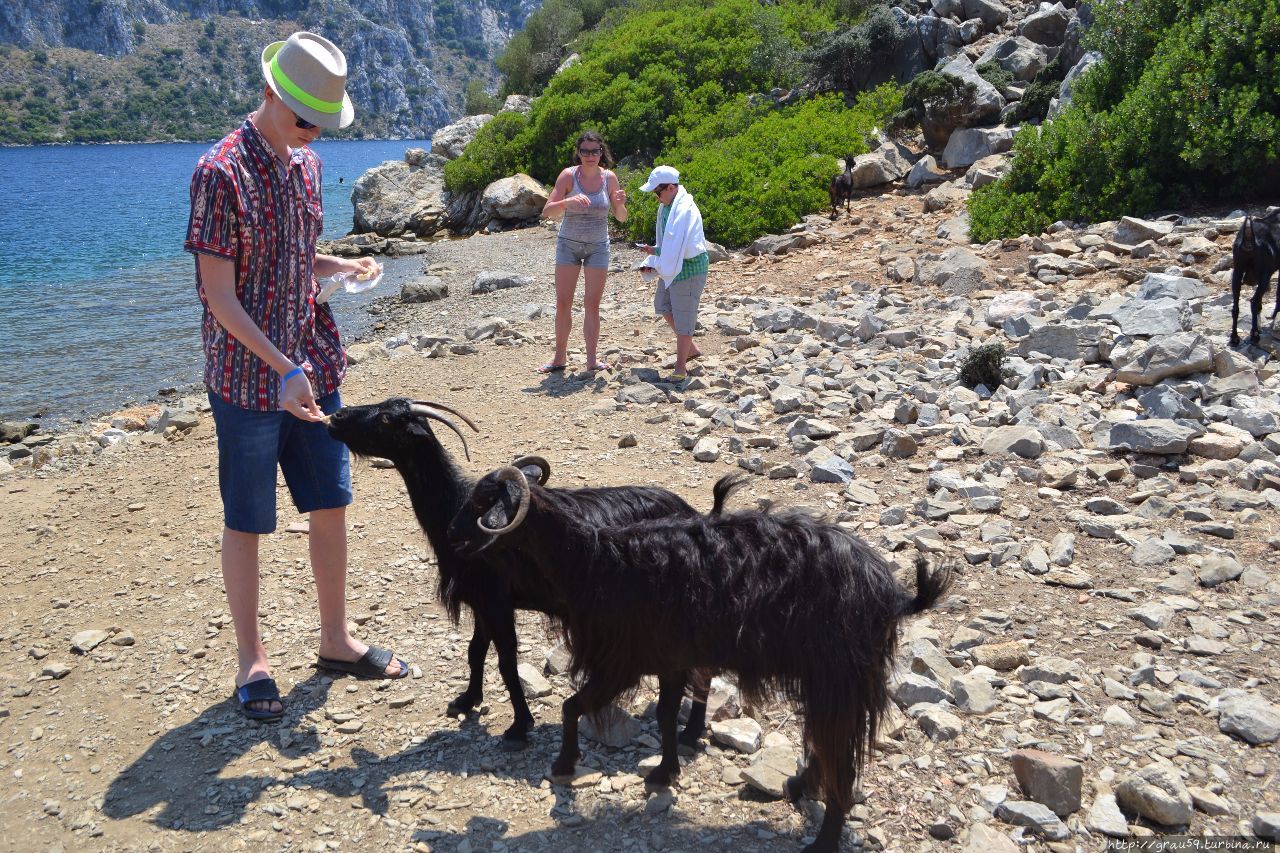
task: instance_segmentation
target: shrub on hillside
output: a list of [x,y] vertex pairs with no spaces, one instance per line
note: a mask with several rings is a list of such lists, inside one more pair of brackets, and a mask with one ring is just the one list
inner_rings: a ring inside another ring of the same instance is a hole
[[527,116],[518,112],[500,112],[480,129],[472,143],[468,144],[462,155],[447,162],[444,167],[445,186],[452,192],[459,194],[483,188],[493,181],[515,173],[528,171],[527,159],[520,140],[527,127]]
[[502,101],[495,96],[485,91],[484,84],[479,80],[470,80],[466,87],[465,94],[464,113],[468,116],[486,114],[496,114],[502,108]]
[[[727,105],[704,124],[683,134],[678,143],[664,153],[662,161],[680,169],[683,183],[694,196],[703,214],[707,238],[733,246],[742,246],[765,234],[781,232],[828,203],[827,186],[837,167],[831,152],[865,153],[869,136],[900,107],[900,93],[895,85],[887,84],[867,94],[850,110],[837,95],[820,96],[781,110],[750,108],[740,103]],[[651,194],[637,192],[645,174],[624,177],[632,202],[631,235],[644,239],[652,236],[657,204]]]
[[1280,41],[1280,6],[1249,0],[1099,0],[1089,41],[1102,55],[1102,61],[1077,82],[1070,108],[1042,128],[1024,128],[1015,140],[1013,166],[1006,178],[975,193],[970,199],[971,233],[975,241],[1038,232],[1057,219],[1099,220],[1184,204],[1192,199],[1239,195],[1280,185],[1280,66],[1275,47]]
[[566,49],[584,30],[595,26],[609,9],[620,4],[606,0],[548,0],[529,15],[522,29],[514,35],[495,62],[505,77],[501,95],[518,94],[538,95],[567,55]]
[[818,40],[804,55],[811,68],[811,77],[820,88],[857,92],[865,89],[874,82],[886,79],[885,71],[904,40],[904,34],[887,5],[879,4],[872,7],[863,21],[853,26],[841,27]]
[[893,119],[897,128],[921,127],[927,145],[934,148],[941,147],[952,130],[962,124],[965,116],[974,110],[976,102],[976,85],[953,75],[932,71],[927,71],[918,75],[906,86],[902,96],[902,111]]

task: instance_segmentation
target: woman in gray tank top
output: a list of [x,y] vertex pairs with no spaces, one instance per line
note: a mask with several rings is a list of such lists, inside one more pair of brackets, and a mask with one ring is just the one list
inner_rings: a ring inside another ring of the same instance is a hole
[[566,367],[568,338],[572,327],[572,310],[580,269],[585,283],[583,303],[583,330],[588,371],[607,369],[608,365],[596,358],[600,326],[600,304],[604,291],[609,263],[608,217],[611,212],[620,223],[628,219],[625,194],[609,167],[614,163],[610,152],[600,133],[590,131],[582,133],[576,142],[572,166],[561,171],[542,214],[549,218],[563,217],[556,245],[555,276],[556,297],[555,350],[550,361],[538,368],[541,373],[560,372]]

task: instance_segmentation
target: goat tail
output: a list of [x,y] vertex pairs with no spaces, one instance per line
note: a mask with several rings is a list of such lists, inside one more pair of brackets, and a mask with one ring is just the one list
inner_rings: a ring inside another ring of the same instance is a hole
[[950,588],[954,578],[953,566],[949,563],[943,563],[930,573],[928,562],[922,555],[916,559],[916,596],[904,602],[905,606],[900,614],[905,616],[914,615],[934,607]]
[[721,477],[715,484],[713,488],[713,507],[709,514],[713,516],[718,516],[724,511],[727,501],[731,495],[746,483],[747,479],[746,475],[734,472]]

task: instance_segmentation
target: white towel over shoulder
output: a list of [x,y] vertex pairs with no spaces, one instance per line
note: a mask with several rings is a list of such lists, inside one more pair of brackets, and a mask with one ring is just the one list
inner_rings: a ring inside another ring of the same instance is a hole
[[[678,186],[676,196],[673,200],[664,230],[655,227],[655,245],[662,250],[660,255],[649,255],[643,265],[654,267],[665,286],[669,286],[674,278],[680,273],[684,260],[695,257],[707,251],[701,213],[693,199],[683,186]],[[657,222],[661,224],[661,207]]]

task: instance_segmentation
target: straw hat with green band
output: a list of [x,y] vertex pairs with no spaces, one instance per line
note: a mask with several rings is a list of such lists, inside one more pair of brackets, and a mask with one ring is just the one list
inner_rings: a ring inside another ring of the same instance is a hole
[[269,44],[262,53],[262,67],[265,80],[279,98],[299,117],[322,128],[337,129],[347,127],[354,119],[354,108],[345,90],[347,65],[344,54],[329,40],[310,32],[296,32],[285,41]]

